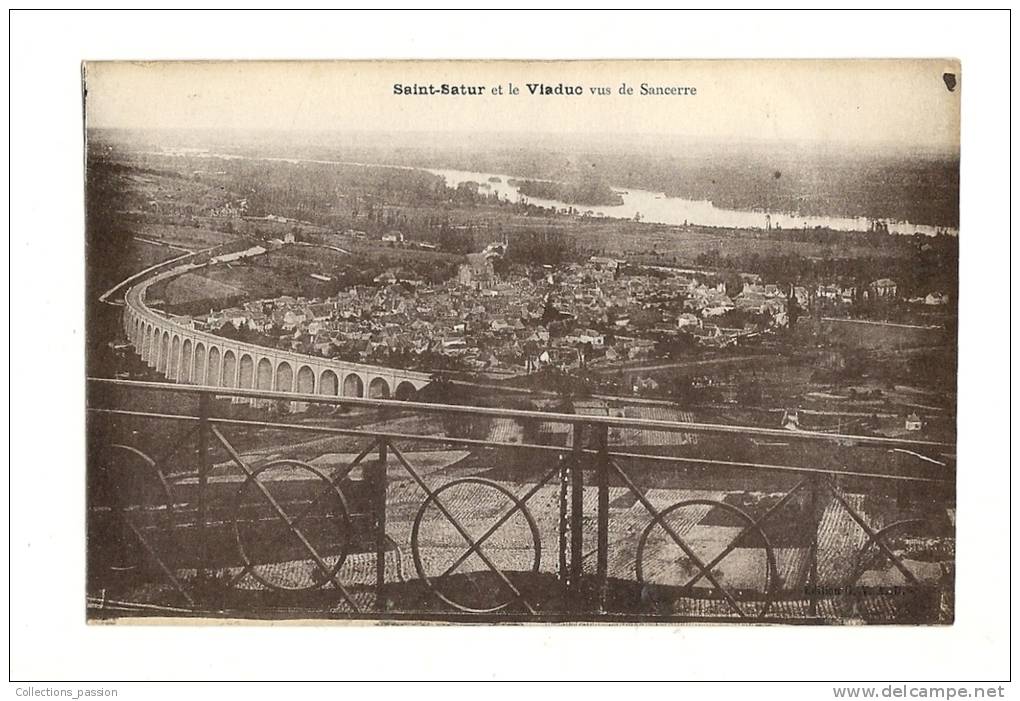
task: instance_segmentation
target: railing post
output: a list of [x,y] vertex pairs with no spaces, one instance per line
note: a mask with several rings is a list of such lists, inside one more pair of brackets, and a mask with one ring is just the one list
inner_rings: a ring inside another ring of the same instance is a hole
[[209,567],[208,508],[207,492],[209,471],[209,457],[208,453],[210,426],[209,422],[211,397],[209,393],[204,392],[199,395],[199,421],[198,444],[199,459],[198,474],[198,515],[200,538],[200,558],[201,566],[200,571],[203,578],[208,578],[210,574]]
[[599,453],[595,460],[597,487],[598,492],[597,557],[597,585],[598,589],[597,602],[599,613],[605,613],[608,590],[608,542],[609,520],[609,465],[608,444],[608,426],[600,425],[597,429],[597,444]]
[[572,460],[570,466],[570,495],[571,499],[570,516],[570,584],[572,592],[574,605],[579,608],[582,606],[581,595],[581,583],[583,572],[583,476],[584,424],[578,422],[573,428]]
[[376,520],[376,584],[376,610],[383,611],[388,609],[385,590],[385,561],[387,540],[386,529],[386,496],[388,479],[387,474],[387,450],[388,444],[386,439],[381,439],[379,443],[377,465],[375,470],[374,489]]
[[570,471],[570,465],[573,458],[564,454],[559,454],[559,477],[558,502],[559,523],[558,528],[558,577],[565,590],[569,589],[570,581],[569,563],[568,556],[570,524],[570,516],[568,499],[569,493]]
[[819,485],[819,478],[815,477],[811,479],[810,490],[810,515],[812,527],[812,538],[809,556],[808,587],[809,615],[813,618],[817,616],[818,555],[818,531],[820,523],[820,515],[818,511],[819,501],[818,497]]

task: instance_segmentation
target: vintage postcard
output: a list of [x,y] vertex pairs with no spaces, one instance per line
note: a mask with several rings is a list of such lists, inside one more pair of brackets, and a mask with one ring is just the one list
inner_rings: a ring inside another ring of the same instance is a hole
[[92,622],[143,618],[331,621],[946,624],[954,621],[961,64],[952,59],[751,61],[87,62],[82,66],[85,128],[87,378],[87,616]]

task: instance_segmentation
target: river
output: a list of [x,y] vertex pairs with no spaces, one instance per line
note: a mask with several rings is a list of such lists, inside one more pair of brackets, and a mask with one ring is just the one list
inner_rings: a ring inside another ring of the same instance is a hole
[[[731,228],[766,228],[766,212],[720,208],[706,200],[695,200],[669,196],[659,192],[612,186],[622,196],[623,204],[613,206],[595,206],[571,205],[562,201],[527,197],[529,204],[561,210],[570,207],[596,216],[632,220],[640,213],[640,221],[675,226],[696,225]],[[256,157],[209,152],[199,149],[165,149],[158,152],[147,152],[153,155],[261,160],[294,163],[309,163],[371,167],[388,167],[424,171],[444,178],[448,187],[454,188],[465,182],[480,183],[480,192],[493,194],[516,203],[522,196],[517,187],[510,184],[509,180],[524,180],[529,178],[504,174],[346,161],[275,157]],[[868,231],[872,221],[865,217],[809,216],[796,213],[770,212],[771,226],[794,230],[820,227],[843,231]],[[905,221],[886,220],[890,233],[935,235],[939,229],[956,236],[957,228],[915,224]]]
[[[721,208],[706,200],[691,200],[646,190],[614,187],[623,199],[623,204],[612,206],[595,206],[573,205],[575,209],[584,212],[590,211],[593,215],[623,219],[633,219],[639,214],[643,222],[671,225],[697,225],[734,228],[765,228],[766,216],[765,212]],[[523,180],[527,178],[497,174],[444,169],[421,168],[426,171],[444,177],[449,187],[455,187],[464,182],[476,182],[490,187],[481,191],[498,195],[501,199],[518,200],[521,196],[518,188],[510,184],[508,180]],[[806,216],[793,213],[770,212],[771,224],[786,229],[797,229],[821,227],[844,231],[868,231],[872,221],[864,217]],[[887,221],[891,233],[936,235],[938,229],[933,226]],[[526,197],[529,204],[560,209],[572,206],[560,201]],[[941,228],[954,236],[957,232],[952,228]]]

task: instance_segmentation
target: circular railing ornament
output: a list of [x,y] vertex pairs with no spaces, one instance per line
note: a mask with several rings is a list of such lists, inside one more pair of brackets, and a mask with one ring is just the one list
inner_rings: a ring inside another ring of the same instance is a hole
[[122,573],[136,570],[146,558],[136,530],[149,528],[169,530],[174,502],[169,486],[162,477],[154,460],[138,448],[122,444],[111,444],[103,449],[90,474],[89,497],[90,501],[89,524],[90,554],[96,555],[97,565],[111,572]]
[[[638,584],[646,584],[644,561],[650,535],[657,526],[663,528],[672,542],[682,549],[687,548],[695,552],[678,534],[676,541],[666,528],[666,517],[673,513],[689,507],[704,506],[723,509],[742,521],[747,532],[732,541],[710,560],[704,561],[707,572],[692,562],[697,573],[691,581],[682,587],[689,591],[695,581],[704,578],[728,600],[737,613],[743,617],[748,616],[741,605],[741,596],[733,594],[720,583],[716,586],[709,574],[732,553],[738,540],[749,542],[760,542],[765,553],[763,597],[753,600],[760,608],[756,616],[761,618],[766,615],[776,595],[779,581],[778,570],[773,547],[761,526],[748,514],[738,507],[721,501],[704,499],[694,499],[678,502],[657,513],[643,531],[637,544],[635,568]],[[746,604],[748,597],[743,597]],[[685,552],[685,557],[691,557]]]
[[[438,498],[443,493],[464,485],[478,485],[497,492],[511,502],[514,515],[505,520],[509,522],[519,512],[524,516],[530,533],[534,554],[528,571],[535,573],[539,571],[541,560],[541,535],[537,524],[524,502],[503,485],[491,480],[475,477],[467,477],[448,482],[435,490],[422,502],[413,523],[410,541],[413,562],[418,576],[438,599],[461,612],[485,614],[497,612],[506,609],[518,599],[505,582],[500,581],[499,588],[507,593],[507,597],[487,606],[477,606],[460,600],[441,585],[447,580],[445,576],[430,576],[426,571],[421,552],[421,529],[425,515],[431,505],[439,503]],[[474,554],[471,545],[463,541],[465,549],[459,561],[460,565]],[[471,536],[478,545],[483,552],[488,539],[480,543],[482,536]],[[491,570],[498,579],[508,576],[504,570]],[[455,526],[451,523],[448,527],[455,531]],[[501,517],[493,525],[500,523]]]
[[[169,483],[165,480],[156,463],[150,456],[138,448],[123,444],[113,444],[108,446],[104,461],[100,461],[101,469],[108,480],[113,478],[118,496],[124,506],[162,507],[171,506],[174,502]],[[141,470],[129,467],[125,467],[123,463],[115,463],[111,461],[113,451],[127,454],[141,465]]]
[[[326,473],[304,462],[288,458],[271,462],[252,471],[238,490],[233,515],[234,532],[238,551],[244,564],[244,571],[266,588],[279,591],[301,592],[322,588],[335,580],[349,553],[351,530],[350,512],[347,501],[341,489]],[[311,474],[321,485],[320,490],[312,490],[311,502],[285,500],[281,502],[274,497],[268,484],[284,484],[293,480],[272,481],[260,479],[267,471],[287,466]],[[282,562],[312,560],[313,566],[308,584],[294,584],[295,576],[281,577],[277,571]],[[253,538],[245,530],[251,527],[251,522],[242,512],[246,507],[255,510],[255,524],[271,524],[276,530],[267,539]],[[255,549],[275,546],[285,542],[296,552],[285,560],[258,557]],[[320,522],[330,548],[330,554],[323,557],[321,544],[317,545],[315,537],[309,538],[308,522]],[[244,498],[254,488],[260,499],[254,503],[245,503]],[[318,509],[324,504],[334,507],[335,512],[319,513]],[[336,557],[335,563],[329,566],[326,557]],[[287,507],[295,506],[293,514],[287,512]],[[282,510],[284,514],[277,513],[276,505]],[[325,569],[317,562],[316,557],[325,565]],[[286,532],[278,532],[281,525]],[[239,574],[235,581],[243,579]]]
[[[840,592],[833,602],[836,611],[844,617],[868,620],[884,620],[893,610],[905,613],[907,619],[927,620],[932,613],[930,607],[938,607],[940,594],[953,587],[946,585],[952,576],[946,573],[942,564],[946,559],[953,561],[953,557],[930,547],[932,539],[925,536],[939,530],[933,522],[925,518],[911,518],[895,522],[869,534],[865,543],[856,554],[853,566],[836,591]],[[937,575],[925,576],[924,571],[912,569],[904,560],[928,564],[931,571],[937,570]],[[893,619],[903,619],[898,613]],[[916,541],[917,547],[910,548]]]

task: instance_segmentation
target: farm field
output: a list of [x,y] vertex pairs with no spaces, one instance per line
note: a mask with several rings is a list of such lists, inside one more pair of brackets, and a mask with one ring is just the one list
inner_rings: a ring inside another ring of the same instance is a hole
[[135,235],[149,239],[157,240],[168,245],[182,248],[193,251],[209,248],[233,241],[239,238],[236,234],[229,233],[205,226],[191,226],[164,224],[149,222],[138,222],[133,228]]
[[136,273],[163,262],[184,255],[186,251],[165,244],[148,242],[134,237],[129,239],[124,254],[124,265]]
[[[357,274],[370,281],[375,273],[361,270],[382,271],[389,267],[410,266],[421,274],[440,273],[444,270],[452,271],[455,264],[463,260],[461,256],[436,252],[392,248],[359,244],[352,246],[350,255],[324,246],[296,244],[272,249],[261,255],[239,262],[208,267],[188,273],[170,281],[153,285],[149,290],[150,300],[162,300],[168,309],[184,313],[199,313],[249,300],[274,298],[285,295],[311,297],[324,297],[334,294],[345,287],[352,270],[359,270]],[[312,278],[313,274],[330,277],[329,281]]]
[[[633,262],[647,264],[662,264],[676,258],[680,261],[693,261],[701,254],[713,251],[724,251],[728,256],[735,257],[754,254],[762,254],[765,250],[770,255],[797,255],[808,258],[822,258],[833,255],[836,248],[840,257],[855,258],[875,256],[879,249],[864,244],[840,243],[837,247],[827,243],[817,243],[784,239],[772,240],[762,240],[760,231],[745,231],[734,229],[716,229],[704,227],[684,227],[658,228],[650,226],[633,229],[629,232],[608,232],[601,238],[606,244],[620,247],[618,251]],[[897,255],[897,248],[891,246],[881,250],[882,255]]]
[[948,345],[950,341],[944,328],[927,328],[917,325],[893,324],[845,319],[822,319],[819,332],[830,344],[843,344],[863,348],[897,350],[914,347]]
[[[322,282],[310,277],[310,273],[316,270],[309,262],[308,269],[276,267],[273,257],[258,264],[248,262],[210,267],[197,272],[188,273],[163,284],[156,283],[150,290],[151,300],[162,300],[170,309],[204,302],[205,312],[210,308],[220,308],[243,301],[278,297],[286,294],[312,296],[326,294],[329,288]],[[198,313],[193,308],[190,313]]]
[[357,241],[351,243],[351,252],[371,257],[375,260],[391,266],[405,265],[409,263],[456,263],[463,262],[464,257],[460,255],[438,251],[395,248],[371,242]]
[[285,268],[306,268],[310,271],[328,274],[334,272],[336,268],[350,264],[351,256],[324,246],[306,245],[289,245],[282,248],[270,251],[262,256],[261,261],[268,265]]
[[216,277],[237,278],[235,275],[217,276],[195,273],[187,273],[169,281],[158,290],[153,289],[152,300],[163,300],[170,308],[205,300],[225,300],[244,295],[246,291],[243,286],[221,280]]

